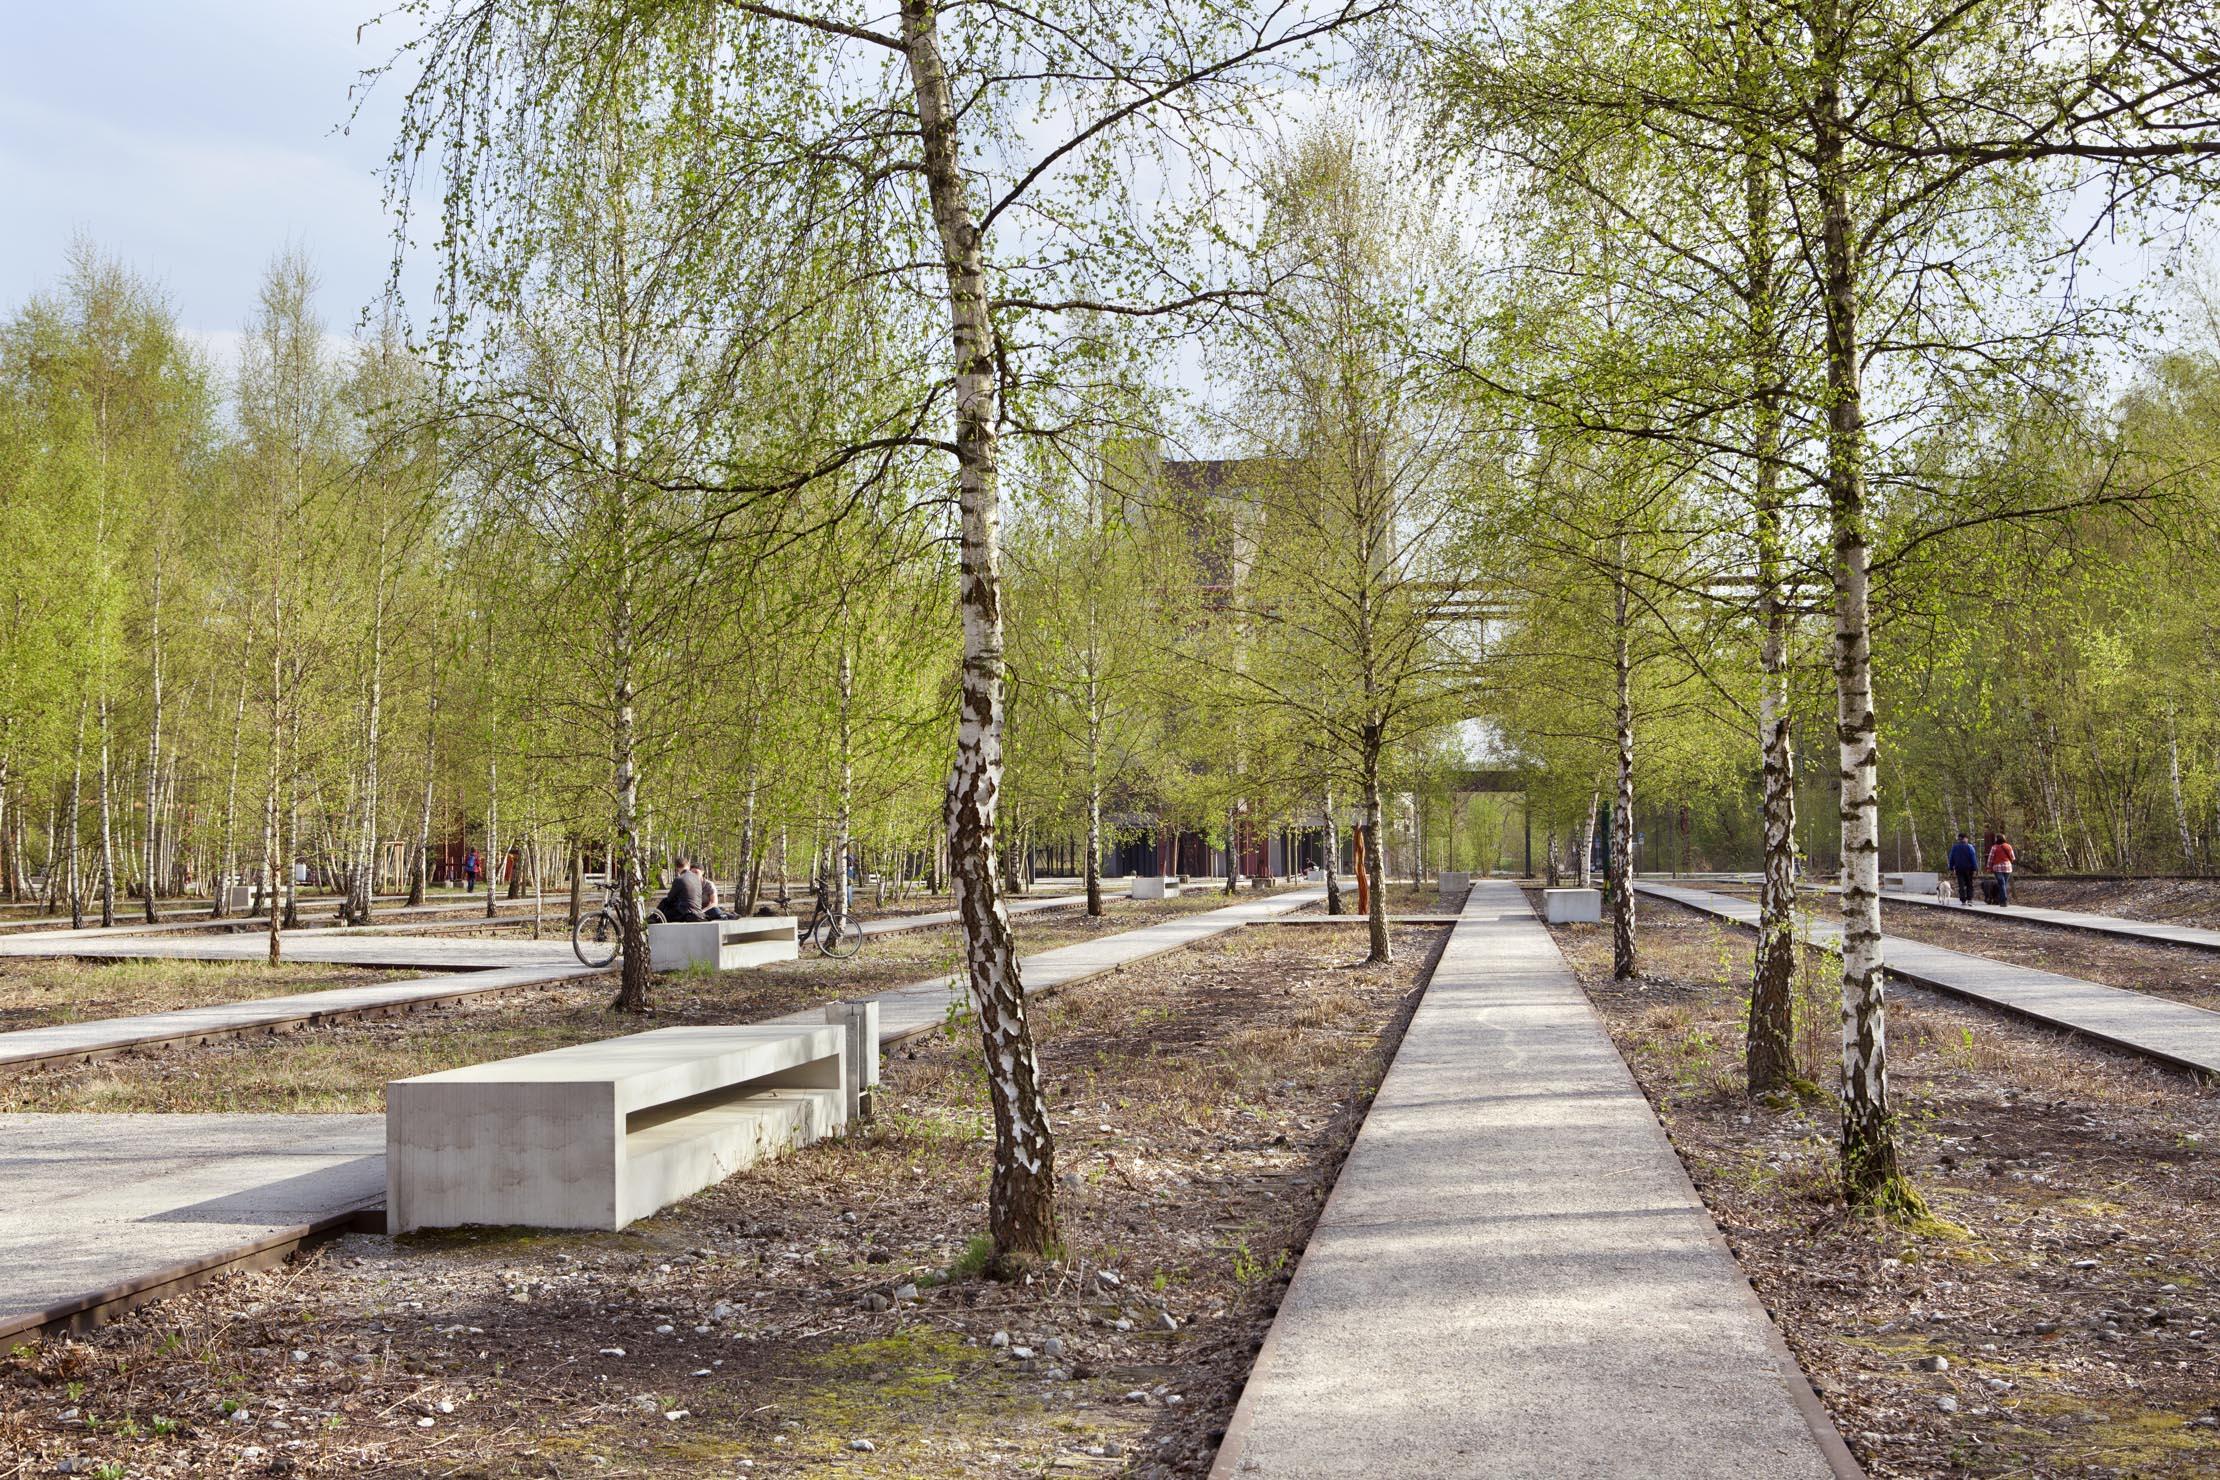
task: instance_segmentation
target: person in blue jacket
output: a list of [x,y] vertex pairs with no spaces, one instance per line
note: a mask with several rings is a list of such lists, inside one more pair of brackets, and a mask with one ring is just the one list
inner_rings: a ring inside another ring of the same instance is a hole
[[1978,855],[1967,834],[1961,831],[1948,856],[1948,868],[1955,875],[1958,897],[1962,905],[1970,905],[1973,896],[1974,878],[1979,866]]

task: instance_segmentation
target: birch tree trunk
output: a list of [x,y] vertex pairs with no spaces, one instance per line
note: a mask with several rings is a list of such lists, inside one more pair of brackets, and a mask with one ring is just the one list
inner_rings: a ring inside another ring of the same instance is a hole
[[107,697],[104,691],[98,701],[99,786],[101,923],[104,928],[115,926],[116,873],[114,824],[112,804],[111,745],[110,709]]
[[302,675],[297,664],[293,674],[294,699],[290,706],[285,727],[289,762],[285,775],[286,784],[283,923],[286,928],[300,928],[298,888],[299,861],[303,852],[301,841],[301,775],[299,766],[301,709],[298,697]]
[[70,897],[71,929],[82,929],[84,925],[81,850],[79,835],[82,801],[83,748],[89,701],[82,695],[73,754],[73,764],[68,806],[67,883]]
[[1834,658],[1841,793],[1843,952],[1841,1023],[1842,1177],[1847,1201],[1896,1213],[1916,1213],[1920,1202],[1900,1171],[1895,1120],[1888,1088],[1879,891],[1877,726],[1872,697],[1869,609],[1869,552],[1865,527],[1865,451],[1856,270],[1845,154],[1847,129],[1840,90],[1848,38],[1838,0],[1828,0],[1820,12],[1814,45],[1819,67],[1815,114],[1815,160],[1822,234],[1828,424],[1825,473],[1833,550],[1835,610]]
[[281,905],[278,873],[280,842],[278,813],[283,772],[283,737],[282,596],[276,591],[277,579],[273,577],[273,621],[270,746],[264,825],[264,859],[266,882],[263,904],[267,919],[268,960],[274,967],[281,959]]
[[1101,717],[1094,697],[1094,679],[1089,679],[1089,720],[1087,758],[1088,804],[1085,844],[1084,875],[1087,913],[1092,917],[1100,917],[1104,913],[1100,871],[1101,831],[1101,784],[1100,747]]
[[2194,869],[2197,861],[2196,839],[2185,800],[2176,709],[2170,704],[2167,709],[2168,753],[2170,795],[2178,830],[2178,839],[2185,872]]
[[1338,866],[1339,840],[1332,786],[1330,782],[1323,788],[1323,819],[1325,846],[1323,862],[1327,915],[1338,916],[1346,913]]
[[[634,605],[629,585],[621,583],[612,607],[611,646],[613,677],[613,760],[619,857],[612,859],[622,949],[619,993],[610,1006],[616,1011],[642,1013],[649,1011],[652,973],[641,898],[643,875],[638,791],[636,697],[633,676],[634,654]],[[620,535],[620,557],[627,540]]]
[[370,922],[375,891],[377,832],[381,783],[380,752],[382,712],[383,644],[386,613],[386,584],[385,571],[389,532],[382,520],[379,532],[371,640],[371,667],[366,722],[361,834],[351,914],[356,925]]
[[1584,889],[1594,888],[1593,851],[1594,832],[1601,803],[1600,785],[1591,792],[1591,804],[1586,813],[1581,834],[1579,869],[1580,887]]
[[251,624],[247,636],[242,640],[239,687],[234,716],[222,824],[222,859],[217,881],[214,915],[220,917],[229,914],[228,891],[233,882],[241,879],[236,833],[238,786],[243,747],[244,723],[251,678]]
[[854,673],[843,610],[838,684],[837,735],[839,755],[839,773],[831,898],[836,919],[843,918],[849,909],[848,887],[852,849],[853,751],[852,708]]
[[498,725],[489,725],[489,744],[488,767],[489,791],[484,833],[485,842],[484,853],[487,882],[484,905],[484,916],[489,919],[496,918],[501,897],[502,856],[499,851],[499,819],[498,815],[499,781],[498,754]]
[[995,829],[1002,773],[1003,646],[999,557],[996,342],[988,308],[983,246],[961,172],[956,112],[939,49],[937,9],[932,0],[901,0],[902,31],[919,126],[924,172],[947,275],[954,361],[956,435],[961,522],[960,593],[964,640],[957,753],[949,784],[947,821],[957,910],[962,921],[972,1002],[981,1036],[997,1138],[989,1202],[989,1233],[999,1257],[1023,1259],[1044,1256],[1057,1240],[1053,1140],[1005,906],[996,888]]
[[1379,747],[1369,736],[1361,753],[1365,841],[1370,845],[1364,849],[1360,864],[1367,876],[1366,906],[1368,929],[1368,963],[1385,963],[1392,960],[1392,947],[1387,925],[1385,891],[1386,874],[1382,827],[1383,807],[1379,779]]
[[1749,253],[1750,333],[1758,379],[1753,426],[1753,471],[1758,618],[1761,630],[1759,716],[1763,850],[1760,910],[1746,1046],[1747,1090],[1753,1096],[1785,1093],[1795,1081],[1793,984],[1798,950],[1795,929],[1795,772],[1787,658],[1788,617],[1782,592],[1784,562],[1779,458],[1783,415],[1778,377],[1781,371],[1772,216],[1773,182],[1756,139],[1745,144],[1745,214]]
[[1639,974],[1633,889],[1634,734],[1629,599],[1625,540],[1621,537],[1614,575],[1614,650],[1617,788],[1611,841],[1610,884],[1612,911],[1614,980],[1626,980]]
[[[156,881],[159,875],[156,826],[163,719],[163,681],[161,621],[162,601],[162,558],[159,543],[154,550],[150,615],[150,687],[151,713],[145,793],[146,835],[144,841],[144,922],[157,924]],[[192,707],[188,696],[187,709]]]
[[1761,470],[1763,485],[1759,500],[1759,617],[1762,629],[1759,723],[1762,765],[1763,864],[1760,917],[1746,1048],[1747,1089],[1753,1096],[1787,1091],[1795,1077],[1793,983],[1796,962],[1795,795],[1794,761],[1787,688],[1786,618],[1780,601],[1777,485]]
[[758,857],[760,850],[757,809],[758,791],[758,764],[751,736],[750,757],[747,763],[742,826],[740,832],[738,875],[736,882],[739,914],[752,915],[756,904],[759,878]]
[[411,907],[424,904],[429,872],[429,853],[436,773],[436,719],[438,704],[436,664],[432,679],[433,689],[427,704],[424,757],[424,782],[421,798],[417,839],[408,902]]
[[1230,897],[1236,892],[1240,865],[1238,860],[1239,816],[1236,804],[1229,802],[1226,814],[1226,842],[1224,851],[1226,871],[1223,893]]

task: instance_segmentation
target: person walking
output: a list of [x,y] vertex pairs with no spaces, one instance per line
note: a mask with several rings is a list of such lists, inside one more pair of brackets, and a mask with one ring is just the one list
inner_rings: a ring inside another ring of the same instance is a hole
[[2007,907],[2009,903],[2009,890],[2016,855],[2016,851],[2004,834],[1999,833],[1989,852],[1988,867],[1996,881],[1997,901],[1999,907]]
[[474,892],[479,870],[479,857],[474,847],[467,849],[462,868],[466,884],[466,892]]
[[1975,876],[1979,868],[1979,857],[1966,832],[1960,832],[1948,855],[1947,864],[1956,881],[1957,896],[1961,905],[1970,905],[1973,898]]

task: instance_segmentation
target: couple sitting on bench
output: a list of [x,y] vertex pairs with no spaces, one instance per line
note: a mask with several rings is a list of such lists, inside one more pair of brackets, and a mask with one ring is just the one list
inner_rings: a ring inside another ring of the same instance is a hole
[[675,859],[675,872],[668,890],[656,909],[665,921],[673,923],[690,923],[731,919],[736,917],[718,907],[716,885],[684,856]]

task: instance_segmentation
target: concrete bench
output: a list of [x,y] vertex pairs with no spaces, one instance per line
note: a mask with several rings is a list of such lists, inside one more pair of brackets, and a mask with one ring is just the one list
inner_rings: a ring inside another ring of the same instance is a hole
[[1164,877],[1151,875],[1135,875],[1131,882],[1129,897],[1135,900],[1152,900],[1177,897],[1180,892],[1179,884],[1167,881]]
[[734,970],[772,962],[798,959],[797,922],[794,917],[773,915],[698,922],[650,923],[647,928],[650,957],[656,971],[674,971],[705,965],[716,970]]
[[1445,902],[1466,894],[1472,888],[1472,875],[1468,872],[1456,872],[1444,871],[1437,876],[1438,893],[1441,899]]
[[1931,894],[1936,892],[1941,876],[1937,871],[1904,871],[1882,875],[1882,886],[1884,890],[1917,894]]
[[782,1150],[811,1143],[845,1126],[861,1088],[876,1079],[877,1033],[858,1026],[859,1005],[829,1007],[826,1026],[779,1024],[671,1028],[396,1081],[387,1086],[387,1221],[390,1232],[474,1224],[616,1230]]
[[1602,917],[1602,896],[1598,889],[1560,888],[1542,890],[1544,919],[1549,923],[1599,923]]

